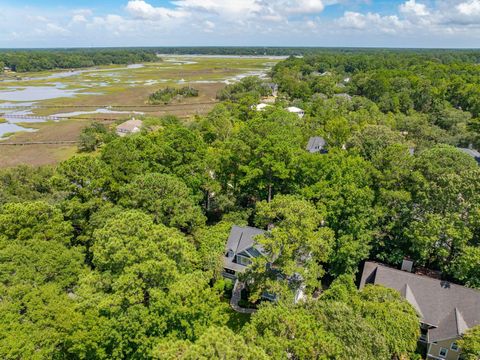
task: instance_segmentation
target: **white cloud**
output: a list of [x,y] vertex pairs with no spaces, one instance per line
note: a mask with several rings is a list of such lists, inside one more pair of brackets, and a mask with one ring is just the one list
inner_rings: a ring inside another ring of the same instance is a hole
[[366,16],[360,13],[348,11],[343,14],[345,15],[339,19],[338,20],[338,24],[343,27],[345,28],[360,29],[360,30],[365,28],[367,24],[366,17]]
[[200,13],[204,12],[217,15],[229,19],[242,19],[250,17],[262,10],[262,7],[259,1],[255,0],[228,0],[230,1],[222,0],[177,0],[172,2],[174,3],[180,11],[186,11]]
[[119,36],[123,33],[127,34],[134,31],[135,29],[132,23],[125,19],[121,16],[114,14],[109,14],[103,17],[94,17],[92,21],[87,24],[87,28],[93,32],[97,32],[101,31],[100,29],[106,30],[106,33],[109,35]]
[[456,8],[460,14],[467,16],[480,16],[480,0],[469,0],[471,1],[463,2],[461,3],[456,6]]
[[397,15],[383,16],[377,13],[370,13],[364,14],[356,12],[347,11],[341,18],[337,20],[337,24],[346,29],[364,30],[370,32],[394,33],[401,29],[405,28],[405,23],[400,20]]
[[430,13],[426,5],[421,3],[417,3],[416,0],[409,0],[399,6],[399,9],[401,13],[403,13],[407,15],[411,15],[420,17],[424,16],[428,16]]
[[322,0],[296,0],[292,6],[288,8],[288,11],[294,13],[301,13],[305,14],[312,13],[318,13],[323,11],[325,7],[325,6]]
[[[62,8],[3,6],[0,12],[0,47],[21,46],[74,46],[189,45],[195,43],[207,45],[255,45],[290,46],[294,45],[329,46],[459,46],[480,47],[480,0],[403,0],[399,6],[393,6],[379,14],[375,10],[376,0],[164,0],[161,5],[154,5],[153,0],[124,0],[123,6],[104,14],[97,10],[71,7],[68,11],[68,3]],[[333,18],[329,14],[319,16],[326,8],[335,3],[344,14]],[[18,21],[25,18],[30,21]]]
[[180,18],[187,16],[187,13],[183,11],[175,9],[171,9],[163,7],[155,7],[148,3],[142,0],[132,0],[127,3],[126,10],[133,16],[140,19],[155,20],[160,20]]
[[457,1],[451,0],[441,4],[435,13],[433,20],[436,24],[445,26],[451,32],[462,32],[467,29],[470,29],[475,27],[480,28],[480,0]]

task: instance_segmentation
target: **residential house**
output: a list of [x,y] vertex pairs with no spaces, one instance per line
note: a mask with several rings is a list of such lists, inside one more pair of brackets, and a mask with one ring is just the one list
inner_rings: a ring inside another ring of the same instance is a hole
[[[459,360],[461,350],[455,341],[469,329],[480,324],[480,291],[430,277],[392,268],[373,262],[366,262],[363,271],[360,285],[361,289],[367,284],[376,284],[395,289],[416,309],[420,317],[421,336],[420,341],[426,345],[428,360]],[[405,270],[410,270],[411,264],[406,263]]]
[[480,152],[470,147],[468,148],[459,148],[457,149],[469,155],[474,158],[477,162],[478,163],[480,164]]
[[252,109],[255,109],[257,111],[263,111],[267,108],[271,106],[271,105],[264,103],[259,103],[261,104],[254,105],[253,104]]
[[[232,228],[226,244],[224,258],[224,267],[223,276],[230,279],[235,280],[235,287],[237,287],[238,275],[245,272],[247,268],[252,262],[254,258],[266,255],[261,245],[254,240],[256,236],[265,234],[266,231],[256,228],[247,226],[243,227],[234,225]],[[296,303],[305,299],[304,291],[305,287],[299,274],[288,279],[290,283],[300,284],[296,290],[294,296],[294,302]],[[275,301],[277,295],[264,292],[261,296],[265,299]],[[278,278],[284,278],[281,273],[277,273]],[[276,271],[272,269],[271,271]]]
[[137,120],[133,118],[117,126],[116,131],[117,134],[122,137],[131,134],[140,132],[143,123],[141,120]]
[[237,279],[239,273],[243,273],[254,258],[264,255],[262,247],[255,242],[255,237],[264,234],[264,230],[246,226],[247,227],[242,227],[234,225],[232,228],[226,244],[224,260],[224,276],[233,279]]
[[288,112],[296,114],[299,118],[303,118],[305,114],[305,112],[304,110],[297,107],[291,106],[293,107],[288,107],[287,110]]
[[325,139],[321,137],[317,136],[316,137],[312,137],[310,138],[306,147],[306,150],[310,152],[311,153],[326,153],[326,148],[325,150],[326,143]]

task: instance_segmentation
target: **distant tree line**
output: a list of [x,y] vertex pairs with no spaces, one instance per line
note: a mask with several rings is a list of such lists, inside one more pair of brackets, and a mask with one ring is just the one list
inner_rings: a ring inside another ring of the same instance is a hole
[[340,57],[351,54],[364,56],[369,55],[365,58],[365,62],[374,56],[387,54],[393,57],[397,54],[411,54],[435,61],[448,62],[456,60],[464,62],[472,62],[476,63],[480,61],[480,51],[476,50],[454,50],[432,49],[391,49],[343,48],[313,47],[233,47],[155,47],[154,50],[161,54],[197,55],[234,55],[257,56],[300,56],[324,54],[329,55],[336,55]]
[[398,69],[398,64],[415,66],[417,60],[445,64],[456,62],[467,64],[476,64],[480,62],[480,51],[475,50],[407,49],[400,50],[390,49],[334,48],[296,47],[142,47],[137,48],[87,48],[65,49],[6,49],[0,50],[0,70],[7,66],[14,71],[20,72],[75,68],[114,64],[127,64],[158,61],[157,54],[188,55],[232,55],[255,56],[322,56],[322,64],[318,70],[334,67],[338,69],[342,68],[348,72],[378,68]]
[[4,67],[9,67],[12,71],[21,72],[38,71],[58,69],[66,69],[88,67],[103,65],[120,64],[128,64],[159,61],[155,51],[143,49],[83,49],[55,50],[0,50],[0,62],[2,72]]

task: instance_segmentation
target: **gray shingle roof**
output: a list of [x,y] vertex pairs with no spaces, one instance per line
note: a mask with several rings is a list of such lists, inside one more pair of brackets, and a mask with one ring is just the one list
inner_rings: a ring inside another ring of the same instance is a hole
[[456,338],[458,336],[463,334],[469,327],[466,323],[461,312],[455,307],[440,323],[438,327],[430,330],[429,333],[429,341],[436,341]]
[[476,161],[480,163],[480,152],[474,149],[464,148],[457,148],[461,151],[469,155],[475,159]]
[[141,128],[143,123],[142,120],[131,119],[120,124],[116,128],[118,132],[122,132],[126,133],[133,132],[137,129],[139,129]]
[[306,147],[306,150],[310,152],[311,153],[319,152],[323,150],[323,149],[326,145],[326,142],[324,138],[320,137],[316,136],[318,137],[312,137],[310,138]]
[[[259,229],[252,227],[242,227],[234,225],[231,230],[230,234],[225,247],[224,267],[236,271],[244,271],[245,266],[234,262],[235,256],[243,252],[251,253],[254,258],[253,254],[263,254],[263,250],[261,246],[255,243],[254,238],[258,235],[265,234],[264,230]],[[253,247],[258,251],[256,253],[254,250],[246,251]],[[226,255],[230,253],[231,257]]]
[[366,262],[363,271],[360,288],[364,287],[367,283],[377,284],[398,290],[418,311],[423,323],[436,327],[429,331],[429,342],[455,338],[463,333],[469,328],[480,325],[480,291],[468,288],[448,282],[391,268],[384,265],[372,262]]

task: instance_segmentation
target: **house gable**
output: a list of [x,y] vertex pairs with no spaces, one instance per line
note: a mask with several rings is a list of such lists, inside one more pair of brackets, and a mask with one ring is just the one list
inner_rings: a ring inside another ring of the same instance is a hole
[[364,268],[360,284],[361,289],[367,284],[377,284],[398,290],[401,294],[419,313],[422,318],[421,322],[425,324],[428,329],[428,343],[432,343],[457,338],[470,328],[480,325],[480,291],[468,288],[448,282],[391,268],[384,265],[372,262],[366,262]]
[[246,270],[246,268],[251,262],[253,258],[263,255],[263,250],[261,246],[255,242],[255,237],[266,233],[263,230],[251,227],[242,227],[234,225],[231,230],[226,246],[224,260],[224,267],[226,271],[231,277]]

